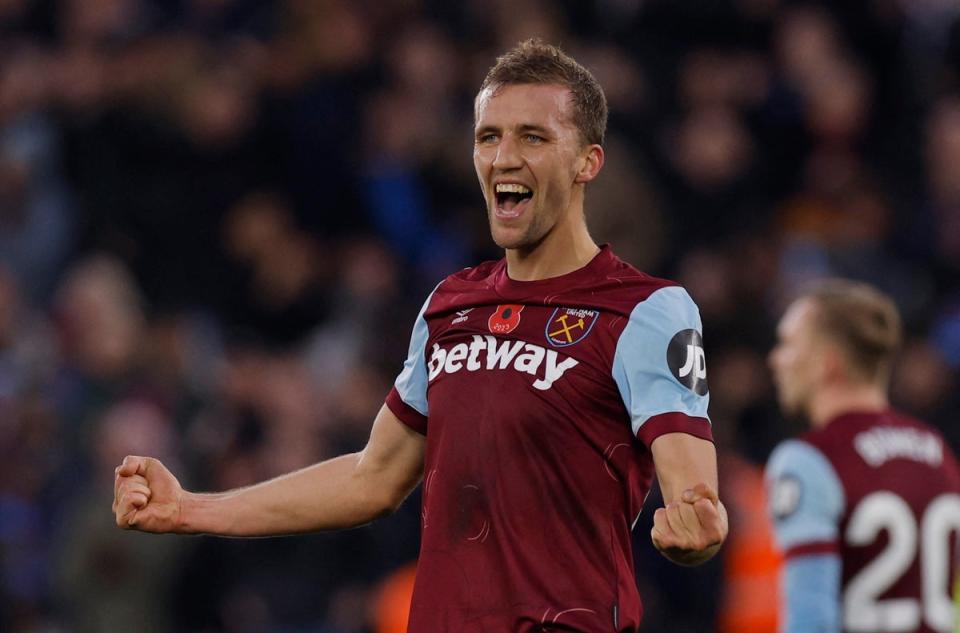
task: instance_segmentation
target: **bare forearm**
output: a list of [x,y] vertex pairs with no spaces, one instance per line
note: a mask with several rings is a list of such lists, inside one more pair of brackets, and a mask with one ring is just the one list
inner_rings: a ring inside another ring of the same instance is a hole
[[178,532],[244,537],[266,536],[348,528],[364,524],[394,509],[397,500],[389,496],[361,466],[362,452],[337,457],[250,487],[212,494],[186,493],[182,500]]
[[681,500],[683,493],[699,483],[705,483],[719,493],[716,456],[712,443],[684,434],[663,435],[654,442],[654,456],[658,480],[665,503]]
[[652,444],[653,457],[665,504],[654,512],[654,526],[651,532],[653,543],[664,556],[676,563],[689,566],[702,564],[714,556],[724,541],[728,531],[728,519],[726,511],[718,496],[717,486],[716,454],[712,442],[680,433],[660,435]]
[[370,438],[363,451],[338,457],[250,487],[214,494],[187,493],[172,473],[158,459],[129,454],[115,470],[113,510],[118,527],[157,533],[202,533],[226,536],[267,536],[346,528],[364,524],[395,509],[419,482],[422,476],[426,437],[408,428],[384,405],[375,419]]

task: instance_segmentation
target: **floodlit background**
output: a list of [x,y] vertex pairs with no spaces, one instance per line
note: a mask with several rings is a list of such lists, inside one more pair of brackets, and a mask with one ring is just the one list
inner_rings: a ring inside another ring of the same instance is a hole
[[939,425],[956,448],[960,441],[960,7],[952,0],[873,0],[809,3],[780,0],[286,0],[0,0],[0,631],[11,632],[385,633],[402,630],[403,597],[418,547],[419,495],[375,526],[335,534],[253,541],[151,536],[118,531],[110,511],[113,467],[128,452],[162,457],[190,488],[208,491],[240,486],[363,446],[370,423],[401,366],[415,314],[429,290],[448,273],[499,254],[489,239],[483,204],[471,162],[472,98],[495,56],[531,34],[558,43],[597,74],[611,103],[607,166],[587,195],[591,232],[636,266],[684,283],[702,309],[723,493],[732,514],[731,539],[720,558],[697,570],[675,568],[651,552],[646,514],[637,529],[638,574],[650,631],[773,633],[776,565],[763,515],[760,469],[774,442],[798,430],[779,418],[764,362],[784,300],[803,281],[830,274],[869,280],[894,295],[910,331],[892,389],[898,405]]

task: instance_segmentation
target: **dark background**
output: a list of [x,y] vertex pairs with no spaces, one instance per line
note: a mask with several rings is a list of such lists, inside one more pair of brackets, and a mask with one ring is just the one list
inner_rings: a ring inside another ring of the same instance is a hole
[[[812,3],[777,0],[360,0],[0,0],[0,629],[11,633],[76,631],[355,632],[375,630],[382,579],[416,557],[420,513],[416,493],[395,516],[369,527],[335,534],[253,541],[151,536],[116,531],[110,510],[113,467],[127,452],[159,456],[194,490],[216,490],[248,484],[362,446],[373,418],[404,359],[413,320],[428,290],[453,270],[500,255],[491,241],[471,159],[473,96],[495,56],[532,34],[560,44],[594,72],[607,91],[611,112],[605,172],[587,191],[590,231],[640,269],[681,281],[701,307],[712,395],[711,410],[735,537],[762,530],[762,518],[749,514],[762,464],[776,441],[799,430],[778,415],[765,360],[784,303],[801,283],[829,274],[872,281],[893,296],[904,313],[908,334],[891,390],[897,405],[940,426],[954,446],[959,444],[957,370],[960,365],[960,5],[946,0],[882,0]],[[672,567],[651,552],[646,515],[637,527],[638,578],[648,608],[647,629],[698,632],[729,629],[730,614],[744,614],[744,586],[769,584],[770,577],[736,577],[735,549],[696,571]]]

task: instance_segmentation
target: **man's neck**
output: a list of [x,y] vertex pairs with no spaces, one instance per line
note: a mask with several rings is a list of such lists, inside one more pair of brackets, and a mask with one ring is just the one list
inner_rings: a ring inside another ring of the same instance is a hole
[[869,384],[858,384],[829,387],[822,389],[809,405],[809,418],[813,428],[822,428],[834,419],[846,413],[859,412],[879,412],[889,408],[889,402],[885,390],[877,386]]
[[591,238],[584,222],[580,220],[567,226],[558,225],[540,242],[531,249],[506,249],[507,272],[510,278],[517,281],[532,281],[558,277],[586,266],[599,252],[599,247]]

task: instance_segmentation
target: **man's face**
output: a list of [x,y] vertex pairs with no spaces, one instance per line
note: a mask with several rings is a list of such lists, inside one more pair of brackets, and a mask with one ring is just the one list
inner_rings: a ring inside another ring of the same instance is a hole
[[777,329],[778,341],[769,356],[769,364],[772,370],[781,408],[788,416],[806,415],[812,395],[818,387],[822,373],[823,349],[823,338],[817,334],[817,305],[811,299],[800,299],[792,304],[781,319]]
[[570,92],[566,87],[550,84],[518,84],[485,89],[477,98],[475,134],[474,163],[486,201],[492,236],[497,245],[506,249],[530,249],[540,243],[558,223],[566,219],[578,173],[589,150],[582,143],[571,117]]

